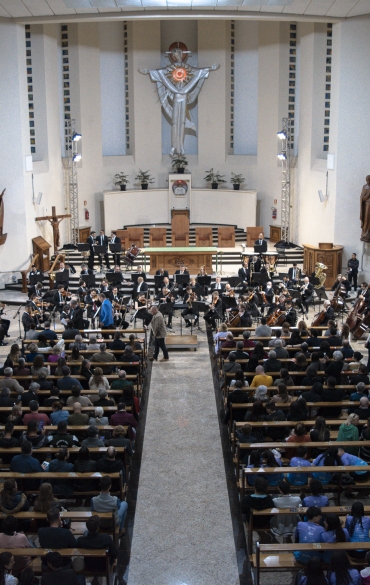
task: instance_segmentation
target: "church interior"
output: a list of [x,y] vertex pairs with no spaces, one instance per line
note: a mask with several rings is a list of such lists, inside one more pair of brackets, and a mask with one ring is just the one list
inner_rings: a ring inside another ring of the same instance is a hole
[[0,0],[0,107],[2,123],[0,147],[0,585],[67,585],[268,585],[290,581],[302,585],[367,585],[370,573],[370,430],[370,259],[370,142],[368,138],[370,79],[366,74],[370,52],[370,0]]

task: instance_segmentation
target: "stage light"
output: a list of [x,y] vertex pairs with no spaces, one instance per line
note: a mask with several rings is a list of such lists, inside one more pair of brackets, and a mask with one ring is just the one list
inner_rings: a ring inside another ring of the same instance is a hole
[[279,160],[286,160],[287,158],[286,153],[287,152],[284,151],[280,152],[277,156]]
[[81,134],[75,133],[74,133],[72,137],[72,141],[77,142],[80,140],[81,140],[82,136]]
[[72,160],[74,161],[72,162],[78,162],[82,159],[82,155],[78,153],[74,155]]
[[279,131],[277,134],[278,138],[282,140],[285,140],[286,138],[286,133],[282,130],[283,131]]

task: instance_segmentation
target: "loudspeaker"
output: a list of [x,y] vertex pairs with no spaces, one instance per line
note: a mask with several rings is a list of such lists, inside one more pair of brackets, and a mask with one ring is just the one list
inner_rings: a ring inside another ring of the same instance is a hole
[[326,197],[320,189],[318,192],[318,193],[320,200],[320,202],[324,202],[326,199]]

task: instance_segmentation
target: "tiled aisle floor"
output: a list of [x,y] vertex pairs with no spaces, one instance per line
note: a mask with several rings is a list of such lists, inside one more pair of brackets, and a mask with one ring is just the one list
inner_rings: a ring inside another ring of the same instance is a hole
[[128,578],[128,585],[236,585],[239,581],[222,452],[208,348],[205,336],[200,335],[198,352],[170,352],[170,362],[153,363],[138,495]]

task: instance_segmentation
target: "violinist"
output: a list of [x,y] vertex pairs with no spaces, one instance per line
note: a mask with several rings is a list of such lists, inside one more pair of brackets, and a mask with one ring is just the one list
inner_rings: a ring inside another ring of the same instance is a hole
[[128,328],[129,324],[125,319],[127,308],[122,302],[123,297],[119,297],[119,292],[117,286],[114,286],[112,292],[111,298],[110,298],[114,311],[114,323],[116,327],[122,326],[123,330]]
[[209,304],[209,309],[207,313],[203,317],[207,323],[211,325],[213,330],[216,330],[216,319],[222,319],[222,302],[220,298],[217,289],[212,294],[212,301],[210,305]]
[[36,327],[36,322],[33,316],[32,315],[32,309],[30,305],[26,305],[25,308],[24,312],[22,316],[22,323],[24,328],[24,332],[27,333],[30,329],[31,325],[35,325]]
[[43,286],[41,282],[39,282],[34,285],[30,286],[28,289],[28,296],[30,299],[32,295],[36,293],[37,297],[41,297],[42,295],[42,290]]
[[223,291],[222,296],[230,297],[231,298],[235,298],[235,292],[231,287],[231,286],[228,282],[225,286],[224,293]]
[[247,312],[247,307],[245,303],[241,303],[239,306],[239,316],[240,318],[238,326],[243,327],[251,327],[252,325],[252,318],[251,314],[248,310]]
[[258,308],[258,297],[253,287],[249,286],[245,294],[239,297],[239,300],[247,305],[247,310],[249,310],[254,318],[260,316],[260,312]]
[[10,322],[8,319],[4,319],[3,317],[5,305],[4,303],[0,303],[0,328],[3,329],[4,335],[4,336],[9,337],[8,331],[10,326]]
[[67,296],[70,296],[68,292],[65,289],[64,285],[60,284],[59,286],[58,284],[58,289],[55,293],[53,299],[53,305],[55,306],[55,310],[60,313],[63,309],[65,303],[67,299]]
[[96,289],[92,289],[87,295],[85,298],[85,301],[87,313],[87,318],[93,320],[93,318],[96,312],[101,305],[101,301],[99,300],[97,291]]
[[77,294],[79,298],[80,302],[85,302],[85,299],[87,295],[87,287],[85,282],[81,279],[79,282],[79,286],[77,290]]
[[294,306],[293,305],[291,300],[287,300],[285,303],[285,308],[286,312],[285,321],[288,322],[291,327],[294,327],[296,323],[297,319],[297,312]]
[[134,306],[135,312],[131,320],[132,321],[135,319],[142,319],[145,326],[149,325],[152,319],[152,314],[148,310],[151,305],[151,301],[146,299],[145,295],[142,294],[137,296]]
[[80,330],[84,330],[83,309],[79,305],[78,300],[71,300],[69,307],[69,310],[67,314],[66,320],[68,328],[72,328]]
[[198,276],[202,277],[203,276],[207,276],[207,273],[205,269],[205,265],[201,265],[203,266],[200,266],[200,270],[198,274]]
[[357,294],[357,298],[362,297],[364,296],[367,290],[368,284],[369,283],[364,282],[362,284],[361,282],[360,288],[358,290]]
[[169,274],[167,270],[163,270],[165,269],[162,267],[158,269],[155,274],[158,276],[167,277],[168,279],[169,275]]
[[27,303],[28,306],[30,306],[37,325],[44,321],[43,317],[43,313],[41,309],[41,300],[38,304],[38,299],[36,295],[35,293]]
[[262,301],[261,310],[261,314],[264,315],[264,312],[266,308],[270,311],[274,301],[274,297],[275,295],[271,280],[266,283],[266,286],[263,291],[263,294],[261,294],[263,302]]
[[250,282],[250,280],[249,265],[248,260],[244,260],[243,265],[238,271],[238,275],[242,283],[243,288],[243,292],[246,290]]
[[110,292],[109,284],[107,280],[107,279],[104,278],[102,281],[102,283],[99,290],[99,294],[103,294],[108,295]]
[[[161,304],[166,303],[170,303],[175,301],[175,297],[171,292],[169,288],[165,287],[161,288],[163,289],[159,293],[156,298]],[[168,317],[167,328],[172,329],[172,321],[173,315],[174,313],[172,309],[167,313]]]
[[190,286],[188,286],[183,297],[184,303],[188,304],[188,308],[182,311],[181,315],[184,319],[186,324],[186,328],[191,326],[190,320],[185,317],[191,314],[197,316],[194,322],[194,326],[198,325],[199,319],[199,312],[195,311],[195,310],[192,306],[192,302],[198,300],[197,293],[193,292]]

